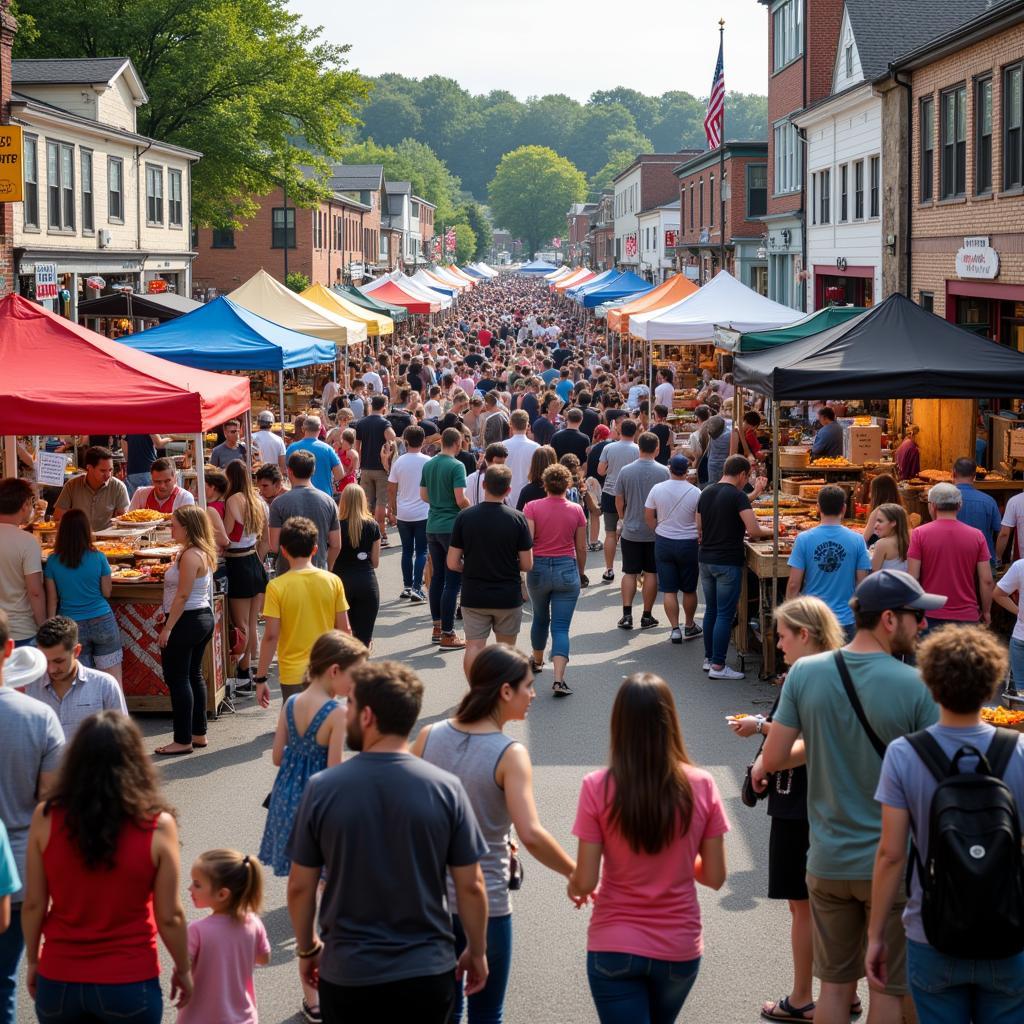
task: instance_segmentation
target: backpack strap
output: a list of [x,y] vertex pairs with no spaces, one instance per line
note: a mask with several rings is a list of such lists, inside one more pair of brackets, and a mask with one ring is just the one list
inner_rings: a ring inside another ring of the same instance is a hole
[[1019,734],[1013,730],[997,727],[994,735],[985,756],[991,775],[997,778],[1002,778],[1017,747],[1019,738]]
[[927,730],[922,730],[909,734],[905,738],[928,769],[937,782],[941,782],[951,774],[952,765],[939,744]]
[[840,650],[835,650],[834,655],[835,663],[849,701],[864,731],[879,757],[884,758],[886,746],[875,732],[868,721],[860,700],[856,692],[847,666]]

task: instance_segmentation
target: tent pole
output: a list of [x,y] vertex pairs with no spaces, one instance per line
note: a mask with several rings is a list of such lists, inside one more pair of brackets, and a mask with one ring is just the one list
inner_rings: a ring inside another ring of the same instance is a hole
[[283,373],[283,369],[278,372],[279,384],[279,410],[281,426],[281,432],[282,440],[284,440],[286,435],[285,426],[285,409],[284,396]]
[[17,476],[17,436],[10,435],[3,438],[4,446],[4,475],[9,478],[13,478]]
[[195,461],[197,490],[196,499],[199,506],[205,510],[207,506],[207,501],[205,487],[205,472],[204,439],[203,433],[197,433],[193,437],[196,453]]
[[252,472],[253,465],[252,416],[252,411],[250,406],[245,415],[244,422],[244,441],[246,452],[248,467]]
[[774,614],[777,604],[779,555],[779,537],[780,515],[779,507],[780,489],[779,436],[779,419],[780,409],[779,404],[774,398],[771,405],[772,425],[773,478],[773,541],[772,560],[771,615],[767,628],[762,635],[762,664],[766,660],[765,651],[769,649],[765,645],[774,643]]

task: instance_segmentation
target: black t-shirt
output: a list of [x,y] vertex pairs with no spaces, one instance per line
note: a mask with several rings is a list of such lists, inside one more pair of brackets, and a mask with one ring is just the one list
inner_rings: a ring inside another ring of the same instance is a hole
[[552,438],[557,431],[557,426],[546,417],[540,417],[533,424],[533,440],[540,445],[545,445],[549,444]]
[[465,357],[464,362],[475,369],[485,361],[483,355],[476,353],[471,353]]
[[467,475],[477,471],[477,458],[471,452],[461,451],[456,454],[456,459],[462,463],[466,470]]
[[740,516],[742,512],[751,508],[747,495],[731,484],[720,482],[705,488],[698,502],[697,511],[701,518],[702,540],[699,549],[699,562],[706,564],[735,565],[741,566],[745,563],[744,538],[746,528]]
[[551,357],[556,368],[560,369],[562,365],[571,355],[571,351],[568,349],[559,347],[554,350]]
[[391,427],[389,420],[381,414],[372,413],[357,421],[354,426],[357,439],[362,445],[360,455],[361,468],[365,470],[384,470],[380,455],[381,449],[385,442],[385,434]]
[[153,462],[158,456],[150,434],[128,434],[125,439],[127,447],[127,454],[126,475],[132,475],[149,473]]
[[604,449],[612,442],[609,438],[592,445],[591,449],[587,456],[586,467],[587,476],[596,478],[603,485],[605,477],[598,474],[597,469],[601,461],[601,457]]
[[424,417],[418,424],[424,431],[427,438],[432,437],[440,433],[438,422],[434,419],[429,417]]
[[439,432],[452,427],[461,427],[462,423],[461,417],[457,414],[450,411],[443,416],[437,423]]
[[[799,766],[792,769],[785,769],[772,774],[767,797],[767,812],[769,816],[790,820],[807,820],[808,815],[807,806],[808,782],[806,766]],[[781,694],[781,688],[767,717],[769,721],[773,720],[778,707]]]
[[522,397],[519,407],[528,413],[531,426],[540,415],[540,410],[537,395],[532,392],[527,392]]
[[422,371],[417,372],[410,372],[407,376],[407,380],[409,388],[418,392],[422,397],[425,381]]
[[540,500],[546,497],[546,493],[542,485],[529,482],[522,487],[517,503],[517,510],[522,512],[527,503],[536,500]]
[[372,567],[369,557],[373,545],[381,536],[379,527],[375,520],[370,519],[363,522],[359,545],[353,549],[350,541],[347,523],[341,523],[341,549],[334,564],[334,571],[340,575],[344,571],[372,571]]
[[532,549],[533,543],[525,516],[501,503],[485,501],[460,512],[455,521],[451,536],[451,546],[461,549],[464,554],[461,596],[462,604],[468,608],[514,608],[523,604],[519,565],[519,552]]
[[659,450],[655,457],[657,462],[667,466],[670,457],[673,440],[673,434],[671,428],[666,423],[657,423],[649,427],[649,432],[653,433],[659,438],[660,446]]
[[610,428],[617,419],[629,417],[628,411],[624,409],[608,409],[604,411],[604,421]]
[[491,378],[482,378],[477,384],[477,389],[484,395],[493,390],[497,390],[501,383]]
[[600,422],[600,417],[597,411],[593,407],[588,407],[582,410],[583,418],[580,428],[587,437],[592,440],[596,428]]
[[551,439],[551,444],[559,458],[570,453],[576,455],[582,465],[585,461],[590,441],[586,434],[579,429],[568,427],[556,432]]
[[404,431],[407,427],[414,425],[415,421],[414,417],[404,410],[395,410],[385,417],[398,437],[401,438]]

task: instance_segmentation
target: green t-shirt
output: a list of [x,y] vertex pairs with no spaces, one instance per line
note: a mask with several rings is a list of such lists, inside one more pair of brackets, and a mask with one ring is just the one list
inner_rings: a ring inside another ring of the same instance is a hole
[[427,533],[451,534],[456,516],[460,510],[455,501],[454,489],[466,487],[466,474],[465,467],[458,459],[442,453],[435,456],[423,466],[421,484],[427,490],[429,507],[427,522]]
[[[784,726],[801,730],[807,752],[810,847],[807,870],[817,877],[843,880],[870,879],[881,828],[881,809],[874,797],[883,763],[861,726],[845,692],[831,652],[800,659],[788,673],[774,720]],[[842,652],[867,720],[884,743],[934,724],[938,719],[938,709],[916,670],[883,653],[861,654]]]

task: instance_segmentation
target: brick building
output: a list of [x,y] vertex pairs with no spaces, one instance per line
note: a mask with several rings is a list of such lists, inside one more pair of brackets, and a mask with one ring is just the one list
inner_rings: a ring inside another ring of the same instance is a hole
[[[763,217],[767,210],[768,193],[767,142],[725,142],[725,180],[728,185],[724,231],[726,251],[726,269],[745,284],[761,294],[766,294],[768,283],[767,259],[762,253]],[[720,268],[720,248],[722,243],[720,150],[716,149],[679,164],[674,170],[680,199],[680,238],[677,248],[682,247],[685,253],[680,258],[680,269],[703,284],[710,280]]]
[[911,97],[909,234],[910,239],[909,296],[948,320],[1024,352],[1024,117],[1024,3],[996,4],[968,23],[895,62],[894,71],[910,83]]
[[602,194],[601,198],[589,216],[590,224],[588,235],[588,241],[590,256],[590,268],[598,272],[611,268],[615,260],[614,215],[614,192],[608,191]]
[[[17,31],[17,22],[9,10],[10,0],[0,0],[0,123],[6,124],[10,122],[10,103],[12,88],[12,50],[14,38]],[[0,207],[0,297],[13,290],[14,282],[14,264],[13,255],[14,233],[14,212],[10,203],[2,203]]]
[[590,250],[588,240],[590,228],[590,215],[596,209],[597,203],[576,203],[571,206],[567,215],[567,254],[569,263],[578,266],[590,262]]

